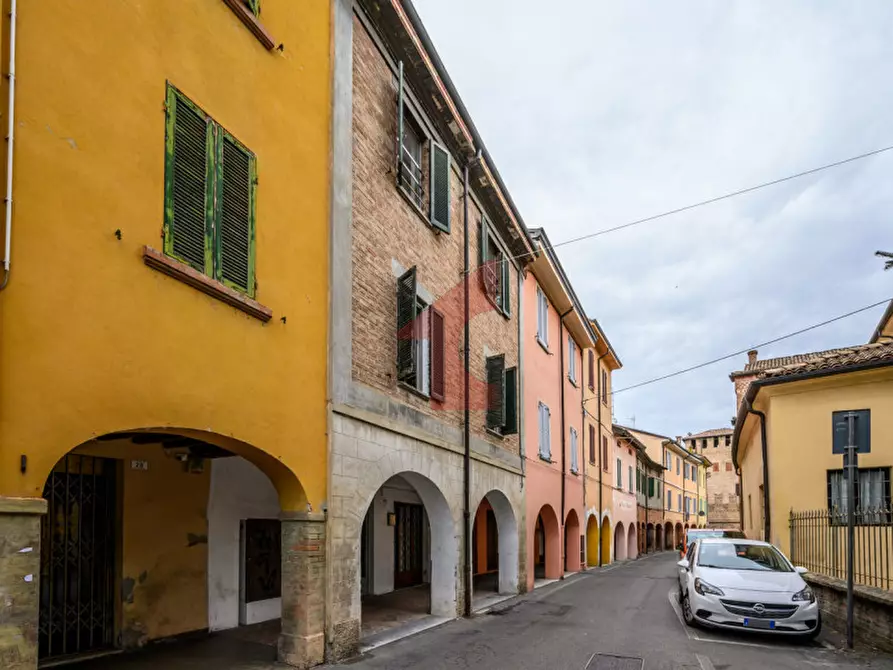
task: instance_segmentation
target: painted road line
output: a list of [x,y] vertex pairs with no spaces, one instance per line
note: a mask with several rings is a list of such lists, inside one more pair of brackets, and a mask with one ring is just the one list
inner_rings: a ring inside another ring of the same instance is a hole
[[700,640],[695,631],[691,627],[686,624],[679,604],[677,601],[677,589],[671,589],[668,595],[669,601],[673,610],[676,614],[679,621],[689,640]]
[[696,654],[696,657],[701,668],[701,670],[715,670],[715,667],[710,658],[704,655],[700,654]]

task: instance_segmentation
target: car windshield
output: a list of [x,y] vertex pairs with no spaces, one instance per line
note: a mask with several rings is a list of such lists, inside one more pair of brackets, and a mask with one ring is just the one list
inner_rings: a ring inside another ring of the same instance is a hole
[[698,565],[702,567],[724,569],[762,571],[792,572],[792,568],[785,558],[772,546],[728,543],[705,543],[701,545],[698,558]]

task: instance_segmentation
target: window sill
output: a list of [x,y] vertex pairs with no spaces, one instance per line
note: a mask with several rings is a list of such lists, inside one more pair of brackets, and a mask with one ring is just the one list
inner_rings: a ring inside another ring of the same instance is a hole
[[569,376],[568,375],[568,380],[571,384],[573,386],[576,388],[579,388],[577,381]]
[[553,464],[556,462],[552,460],[550,456],[545,456],[542,454],[538,454],[540,460],[545,462],[548,463]]
[[273,50],[276,45],[275,41],[270,34],[254,15],[243,0],[223,0],[249,30],[268,51]]
[[505,435],[495,429],[488,427],[485,428],[485,429],[487,433],[494,436],[499,438],[500,439],[504,439]]
[[151,247],[146,245],[143,252],[144,263],[151,268],[182,282],[263,322],[268,322],[272,317],[272,310],[258,302],[178,261]]
[[494,297],[489,294],[485,289],[484,292],[489,302],[493,305],[497,312],[501,315],[507,320],[511,318],[510,314],[505,312],[501,306],[497,302]]
[[427,401],[431,401],[431,397],[410,384],[402,381],[398,381],[398,387],[402,389]]
[[569,471],[571,475],[579,477],[580,473],[579,470],[571,470]]
[[548,344],[544,343],[542,339],[537,335],[536,338],[537,343],[549,354],[553,353],[549,350]]

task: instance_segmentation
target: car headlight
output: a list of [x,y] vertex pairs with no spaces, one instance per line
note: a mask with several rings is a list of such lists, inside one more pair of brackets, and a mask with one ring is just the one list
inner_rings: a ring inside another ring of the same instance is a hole
[[720,589],[696,577],[694,585],[696,592],[702,595],[708,595],[724,596],[724,592]]
[[802,590],[794,594],[792,598],[793,602],[805,602],[812,603],[816,601],[815,596],[813,592],[809,586],[807,586]]

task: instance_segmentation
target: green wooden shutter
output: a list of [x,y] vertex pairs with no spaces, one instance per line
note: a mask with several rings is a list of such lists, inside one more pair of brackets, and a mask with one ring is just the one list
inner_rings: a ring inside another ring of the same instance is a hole
[[211,249],[209,231],[211,227],[213,200],[211,173],[213,168],[213,134],[211,121],[175,89],[169,86],[167,100],[166,156],[166,180],[164,241],[165,253],[182,261],[204,273],[211,273]]
[[260,15],[260,0],[246,0],[247,5],[256,18]]
[[505,370],[505,423],[502,431],[504,435],[513,434],[518,432],[517,384],[517,367],[513,367]]
[[231,288],[254,295],[254,221],[256,180],[255,179],[255,156],[225,131],[221,131],[219,140],[218,179],[217,191],[218,205],[215,236],[216,248],[217,278]]
[[401,60],[398,65],[398,85],[397,108],[397,127],[396,150],[396,178],[398,185],[402,186],[403,182],[402,178],[404,127],[404,67]]
[[408,381],[413,380],[416,372],[416,350],[414,336],[414,322],[416,310],[417,281],[416,276],[416,267],[414,266],[403,274],[398,280],[397,285],[397,376],[400,381]]
[[495,429],[503,427],[505,423],[504,389],[505,385],[505,364],[504,355],[499,355],[486,358],[486,364],[488,391],[488,406],[486,416],[486,423],[488,428]]
[[430,203],[431,207],[430,218],[433,226],[445,232],[450,233],[450,155],[444,148],[437,144],[432,142],[431,147],[431,163],[430,170],[431,192]]
[[504,313],[509,317],[511,313],[511,300],[510,295],[511,291],[510,282],[511,275],[510,270],[510,263],[507,257],[503,256],[501,261],[502,267],[502,308]]
[[431,375],[430,394],[432,399],[443,402],[445,398],[445,325],[443,313],[433,307],[429,307],[431,328],[430,340],[431,344]]

